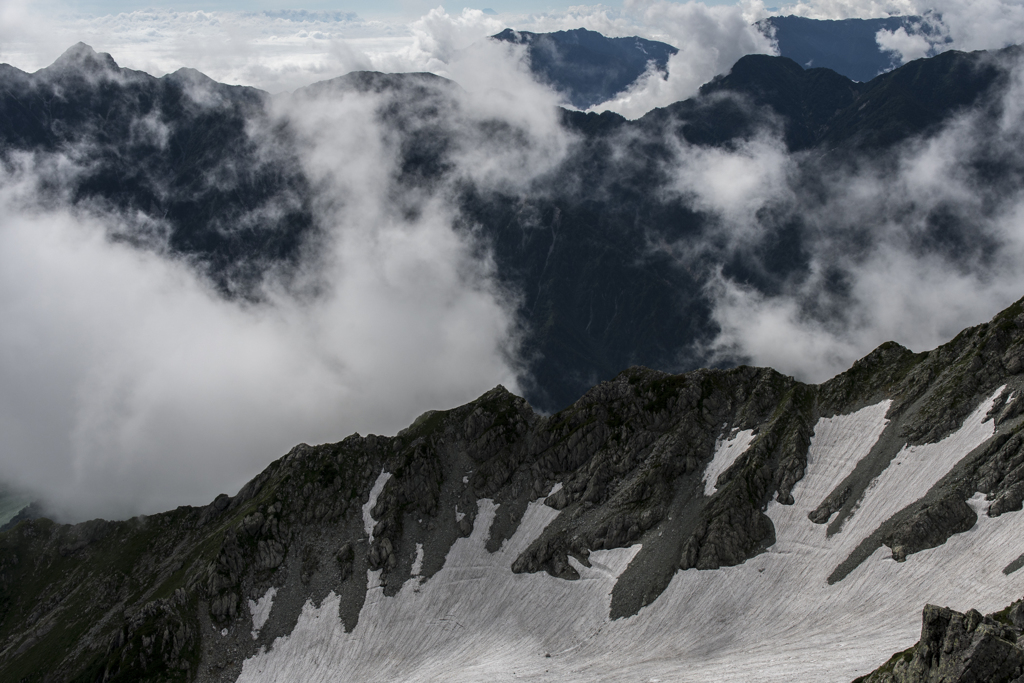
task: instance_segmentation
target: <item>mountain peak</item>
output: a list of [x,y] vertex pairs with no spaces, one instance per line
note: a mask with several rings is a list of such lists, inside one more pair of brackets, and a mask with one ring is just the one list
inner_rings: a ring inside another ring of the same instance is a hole
[[74,68],[91,72],[116,71],[120,68],[109,53],[98,53],[90,46],[83,42],[79,42],[69,48],[52,64],[50,68],[63,69]]

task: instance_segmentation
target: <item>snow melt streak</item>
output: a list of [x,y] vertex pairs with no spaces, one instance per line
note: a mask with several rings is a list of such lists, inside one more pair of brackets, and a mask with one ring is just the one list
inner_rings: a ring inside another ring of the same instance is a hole
[[744,453],[753,439],[753,430],[745,430],[737,433],[729,440],[717,442],[715,453],[712,460],[708,465],[704,473],[705,495],[709,497],[715,493],[717,478],[734,464],[738,457]]
[[375,525],[375,521],[372,516],[372,510],[376,503],[378,498],[387,482],[391,478],[391,473],[382,471],[371,488],[367,503],[362,506],[362,516],[364,524],[364,530],[368,537],[368,543],[372,542],[373,538],[373,529]]
[[[927,602],[992,611],[1024,592],[1024,571],[1005,576],[1000,570],[1024,550],[1019,543],[1022,512],[980,518],[977,527],[940,547],[910,556],[904,564],[895,563],[883,547],[841,582],[829,587],[826,576],[893,510],[917,498],[965,454],[992,434],[992,423],[981,423],[991,401],[976,410],[957,433],[937,444],[904,450],[872,486],[842,532],[826,538],[826,526],[813,524],[806,517],[870,450],[884,429],[888,402],[817,423],[805,476],[794,489],[795,506],[770,505],[768,511],[778,534],[774,547],[740,566],[713,571],[680,571],[660,598],[632,618],[608,621],[609,591],[639,548],[593,552],[589,569],[572,560],[582,579],[571,583],[542,574],[514,575],[508,566],[558,513],[532,502],[516,535],[497,553],[488,554],[483,546],[497,506],[482,500],[472,535],[455,543],[441,572],[424,583],[411,579],[395,598],[385,598],[380,588],[371,590],[355,631],[346,634],[338,618],[338,599],[330,595],[319,608],[308,603],[292,635],[277,640],[272,649],[245,662],[240,682],[302,681],[413,681],[546,680],[647,681],[654,677],[677,681],[847,681],[880,665],[891,652],[910,646],[919,636],[921,607]],[[985,502],[977,496],[970,503],[981,511]],[[908,466],[928,472],[907,476]]]
[[271,586],[259,601],[248,600],[248,604],[253,624],[252,636],[254,640],[258,638],[259,632],[269,618],[272,607],[273,600],[276,595],[277,589]]

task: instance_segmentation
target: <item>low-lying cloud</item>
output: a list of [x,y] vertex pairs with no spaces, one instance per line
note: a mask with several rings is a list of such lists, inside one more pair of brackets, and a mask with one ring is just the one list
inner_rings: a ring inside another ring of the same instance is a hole
[[[25,156],[0,181],[0,376],[0,478],[40,497],[51,512],[63,518],[118,517],[208,501],[222,491],[231,492],[297,443],[335,441],[353,432],[395,433],[425,410],[458,406],[500,383],[518,391],[516,296],[497,285],[492,260],[470,231],[456,229],[457,216],[445,186],[397,188],[399,141],[378,116],[385,94],[342,91],[278,102],[274,117],[294,131],[304,170],[313,185],[317,231],[307,244],[300,265],[283,274],[270,269],[255,300],[227,299],[191,263],[160,248],[149,218],[125,215],[43,199],[36,186],[42,177],[52,184],[76,173],[73,162]],[[546,107],[529,114],[512,110],[504,122],[526,144],[506,151],[490,150],[496,164],[483,172],[491,183],[516,185],[522,173],[558,153],[554,108]],[[453,140],[471,139],[473,125],[496,115],[462,90],[444,86],[452,101]],[[454,154],[454,177],[481,173],[475,157],[485,146],[477,143]],[[137,233],[140,219],[153,238],[142,249],[120,238]]]
[[[758,287],[717,272],[707,288],[715,303],[714,318],[722,331],[709,348],[712,359],[729,363],[743,361],[770,366],[808,381],[826,380],[884,341],[894,340],[917,351],[933,348],[969,325],[981,323],[1024,294],[1024,190],[1020,182],[1024,161],[1021,131],[1024,94],[1021,63],[1008,63],[1010,86],[998,101],[955,116],[937,133],[912,139],[885,154],[863,153],[838,166],[824,166],[804,153],[781,159],[776,145],[748,145],[730,154],[750,190],[744,197],[745,212],[706,201],[722,230],[731,237],[730,248],[754,255],[774,234],[757,216],[772,215],[776,224],[799,222],[806,264],[772,287]],[[690,176],[723,168],[722,152],[696,154],[680,151],[680,166]]]

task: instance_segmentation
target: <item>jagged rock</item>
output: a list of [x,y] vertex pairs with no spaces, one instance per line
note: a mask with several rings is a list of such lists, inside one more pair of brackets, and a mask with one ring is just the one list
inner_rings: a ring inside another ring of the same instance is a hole
[[898,561],[904,561],[907,555],[942,544],[953,534],[964,532],[974,527],[977,520],[977,513],[960,498],[945,498],[934,504],[925,504],[915,513],[898,524],[887,537],[884,542],[892,548],[892,557]]
[[[366,569],[379,570],[385,596],[395,595],[415,573],[425,582],[442,567],[449,547],[474,529],[484,497],[497,509],[486,548],[493,552],[514,534],[530,502],[562,484],[545,502],[559,513],[510,565],[513,572],[545,572],[564,580],[578,579],[574,563],[588,565],[594,551],[640,545],[613,594],[613,614],[626,618],[656,600],[678,570],[709,570],[748,562],[776,541],[767,506],[792,503],[795,484],[805,476],[809,443],[818,420],[889,400],[887,437],[878,441],[891,457],[912,437],[942,436],[982,400],[1007,381],[1001,363],[1007,335],[1024,338],[1024,309],[1019,303],[989,324],[970,329],[936,351],[918,354],[885,344],[845,373],[819,386],[806,385],[772,370],[746,367],[672,375],[635,367],[594,388],[569,408],[549,416],[536,414],[524,400],[498,387],[463,407],[427,413],[395,437],[353,435],[338,443],[294,448],[232,497],[221,495],[210,505],[125,521],[63,526],[44,520],[26,521],[0,537],[0,600],[22,632],[0,656],[0,672],[54,644],[32,625],[66,621],[84,658],[56,657],[50,671],[54,680],[72,680],[83,671],[77,662],[131,653],[118,670],[126,677],[142,672],[180,644],[199,658],[188,661],[188,680],[236,677],[241,660],[224,657],[220,637],[243,657],[290,631],[308,595],[319,605],[331,591],[342,597],[340,612],[347,630],[355,627],[366,592]],[[999,424],[996,436],[964,458],[929,494],[888,520],[876,534],[899,560],[973,526],[976,512],[966,502],[977,490],[988,494],[992,517],[1015,508],[1024,478],[1024,423],[1018,415]],[[971,613],[958,621],[949,616],[949,642],[991,659],[1003,651],[1009,635]],[[824,501],[798,501],[816,507],[811,519],[832,524],[859,502],[862,491],[852,479],[836,487]],[[750,429],[750,445],[711,483],[714,493],[706,496],[705,473],[723,439]],[[274,588],[284,597],[256,641],[251,638],[251,605]],[[80,583],[96,598],[81,614],[68,612],[67,601]],[[42,599],[32,592],[29,571],[43,566],[54,584]],[[154,630],[133,631],[119,620],[122,615],[146,614]],[[165,608],[148,607],[156,590],[185,598]],[[995,422],[1017,403],[1008,390],[990,413]],[[383,472],[390,475],[364,519],[371,488]],[[174,654],[164,668],[175,671],[186,659]],[[1018,623],[1022,608],[1015,607],[1002,625]],[[95,560],[111,571],[81,572]],[[11,627],[0,624],[0,638],[12,638]]]
[[962,614],[945,607],[927,605],[923,610],[921,639],[915,646],[904,652],[895,654],[885,665],[867,676],[858,678],[855,683],[1008,683],[1018,680],[1024,673],[1024,650],[1017,641],[1021,633],[1019,627],[998,622],[993,615],[983,616],[974,609]]

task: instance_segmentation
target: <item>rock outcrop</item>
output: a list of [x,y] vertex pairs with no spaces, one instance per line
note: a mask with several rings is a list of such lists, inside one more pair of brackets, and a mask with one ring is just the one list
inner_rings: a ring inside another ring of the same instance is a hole
[[918,643],[904,652],[896,653],[886,664],[867,676],[856,679],[855,683],[1016,683],[1024,680],[1024,643],[1017,642],[1024,633],[1024,601],[1017,601],[1001,612],[984,616],[974,609],[961,613],[946,607],[926,605],[923,612],[921,638]]

